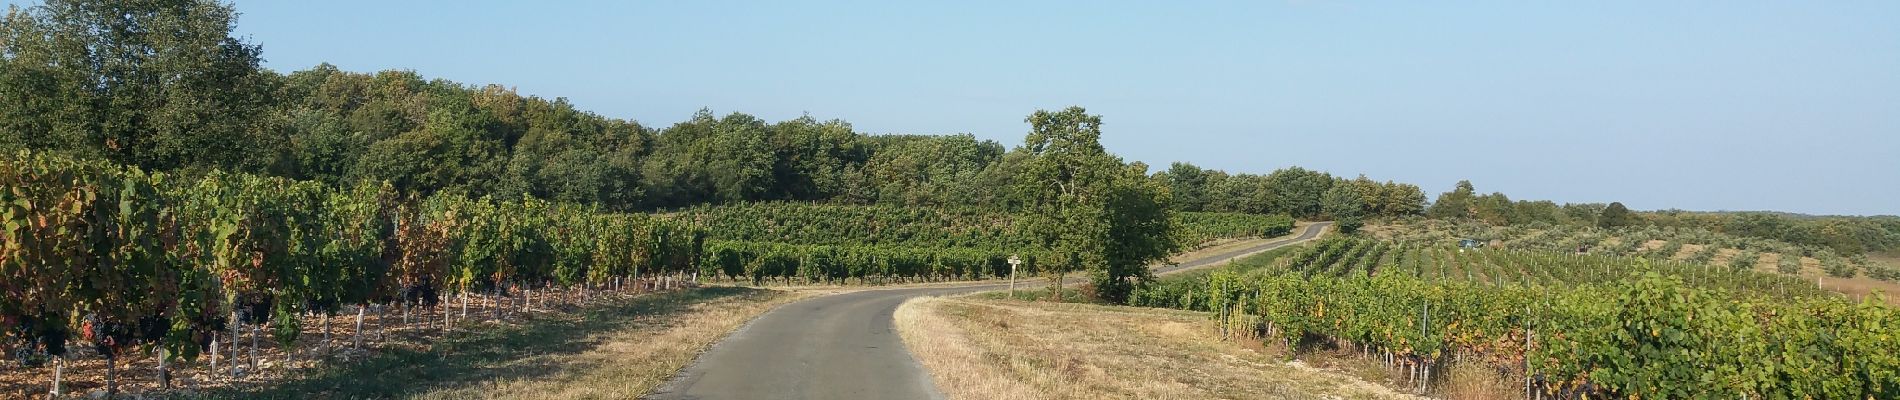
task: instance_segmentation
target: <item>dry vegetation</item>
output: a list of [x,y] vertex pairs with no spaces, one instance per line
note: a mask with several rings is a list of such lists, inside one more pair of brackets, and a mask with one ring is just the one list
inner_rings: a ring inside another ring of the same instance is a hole
[[931,373],[939,388],[951,399],[1194,399],[1407,398],[1413,397],[1346,375],[1282,361],[1282,357],[1242,341],[1224,341],[1204,313],[1064,303],[1042,303],[963,297],[959,298],[920,298],[906,303],[897,310],[896,323],[908,347]]
[[[550,302],[525,313],[509,306],[500,320],[473,321],[494,311],[492,299],[482,298],[470,308],[470,320],[443,331],[439,320],[402,326],[400,314],[367,315],[364,347],[351,350],[352,318],[330,318],[331,346],[324,346],[322,328],[312,318],[293,363],[285,364],[286,352],[267,337],[258,341],[257,369],[250,368],[251,354],[248,341],[240,352],[243,374],[231,378],[227,359],[215,373],[208,368],[209,355],[187,365],[174,365],[174,390],[160,392],[155,377],[156,360],[148,356],[132,356],[119,366],[118,384],[121,395],[197,398],[375,398],[400,397],[465,398],[488,397],[523,398],[634,398],[657,386],[712,343],[749,319],[778,305],[803,297],[808,293],[736,288],[704,288],[652,293],[604,293],[570,297],[574,302]],[[62,384],[67,397],[103,395],[105,364],[101,357],[82,357],[67,361]],[[45,398],[50,386],[51,367],[0,369],[0,398]]]

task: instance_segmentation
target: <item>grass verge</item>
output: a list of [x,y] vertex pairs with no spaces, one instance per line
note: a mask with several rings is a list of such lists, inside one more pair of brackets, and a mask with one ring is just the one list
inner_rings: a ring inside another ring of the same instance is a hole
[[930,372],[939,388],[951,399],[980,399],[1225,398],[1236,399],[1369,398],[1407,398],[1411,397],[1347,375],[1282,362],[1280,357],[1249,348],[1247,342],[1222,340],[1205,313],[1156,309],[963,297],[959,298],[920,298],[907,302],[896,310],[895,322],[907,346]]
[[361,361],[313,371],[296,378],[258,386],[231,388],[203,394],[210,398],[515,398],[519,399],[638,398],[664,382],[706,348],[756,315],[803,296],[787,292],[744,288],[712,287],[640,296],[618,300],[569,313],[552,314],[513,325],[459,332],[423,345],[389,349]]

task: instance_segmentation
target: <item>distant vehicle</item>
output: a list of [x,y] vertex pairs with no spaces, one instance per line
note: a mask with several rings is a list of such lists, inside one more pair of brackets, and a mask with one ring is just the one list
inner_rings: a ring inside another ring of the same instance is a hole
[[1459,247],[1463,249],[1474,249],[1478,248],[1483,247],[1485,243],[1481,241],[1474,239],[1467,238],[1465,239],[1461,239],[1459,243]]

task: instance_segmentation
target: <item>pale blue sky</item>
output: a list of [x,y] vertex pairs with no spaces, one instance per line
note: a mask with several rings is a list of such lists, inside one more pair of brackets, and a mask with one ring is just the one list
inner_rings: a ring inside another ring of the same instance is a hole
[[566,97],[583,109],[664,128],[703,107],[782,120],[802,115],[843,119],[870,133],[968,133],[1016,146],[1027,129],[1021,119],[1034,109],[1080,105],[1104,116],[1105,145],[1123,157],[1163,167],[1172,160],[1239,172],[1264,172],[1291,165],[1421,184],[1434,196],[1461,178],[1517,198],[1624,202],[1638,209],[1777,210],[1812,213],[1900,214],[1900,1],[1757,2],[1306,2],[779,2],[676,1],[522,2],[239,1],[240,34],[263,46],[268,67],[288,72],[328,61],[353,72],[398,68],[470,84],[499,83],[542,97]]

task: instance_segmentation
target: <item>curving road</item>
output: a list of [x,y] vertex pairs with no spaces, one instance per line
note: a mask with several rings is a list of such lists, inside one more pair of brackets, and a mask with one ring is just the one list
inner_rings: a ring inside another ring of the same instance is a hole
[[[872,290],[825,296],[784,305],[751,321],[711,348],[647,399],[675,399],[942,399],[927,373],[905,348],[893,325],[893,310],[911,297],[954,294],[999,289],[1008,284],[984,283],[961,286]],[[1157,275],[1207,266],[1317,237],[1327,223],[1316,223],[1307,227],[1299,236],[1236,249],[1172,266],[1156,268]]]

